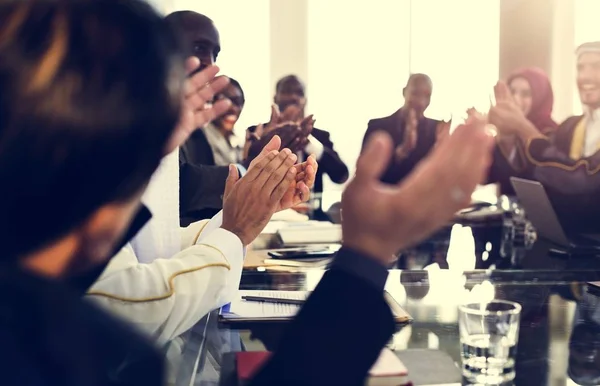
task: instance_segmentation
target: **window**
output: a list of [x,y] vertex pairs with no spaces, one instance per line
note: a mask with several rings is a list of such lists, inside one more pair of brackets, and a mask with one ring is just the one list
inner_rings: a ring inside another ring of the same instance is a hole
[[448,119],[450,115],[463,117],[467,108],[474,107],[486,112],[490,106],[490,98],[493,93],[493,87],[499,78],[499,23],[500,7],[499,0],[412,0],[411,5],[411,14],[410,72],[415,73],[421,72],[428,74],[432,79],[434,87],[431,104],[426,114],[431,118]]
[[[403,104],[402,89],[408,75],[409,27],[408,18],[409,0],[375,0],[367,1],[327,0],[308,0],[308,65],[307,96],[309,100],[308,112],[315,114],[316,126],[329,131],[339,154],[352,170],[360,151],[368,120],[393,114]],[[337,189],[326,185],[326,189]]]
[[[577,0],[574,5],[575,6],[574,35],[574,44],[573,51],[574,53],[576,47],[585,42],[600,41],[600,30],[598,27],[597,17],[600,11],[600,2],[596,0]],[[575,114],[582,114],[582,107],[576,87],[573,87],[573,106]],[[573,64],[575,66],[576,59],[573,53]],[[574,78],[572,82],[576,82]]]

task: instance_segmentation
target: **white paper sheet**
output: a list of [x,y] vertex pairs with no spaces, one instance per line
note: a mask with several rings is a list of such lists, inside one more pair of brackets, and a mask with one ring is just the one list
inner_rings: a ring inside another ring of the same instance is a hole
[[311,292],[305,291],[272,291],[250,290],[240,290],[238,298],[229,305],[221,310],[222,317],[226,319],[233,319],[248,318],[252,319],[269,318],[290,318],[296,315],[301,306],[298,305],[249,301],[242,300],[242,296],[250,296],[271,297],[281,299],[286,299],[305,300]]

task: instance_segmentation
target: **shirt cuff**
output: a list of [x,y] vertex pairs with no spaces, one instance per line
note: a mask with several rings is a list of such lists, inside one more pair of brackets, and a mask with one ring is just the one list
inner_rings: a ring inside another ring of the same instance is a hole
[[361,279],[366,281],[372,285],[377,289],[382,291],[384,290],[388,275],[388,269],[374,259],[359,252],[357,252],[351,249],[342,247],[338,253],[332,264],[331,269],[335,271],[335,269],[344,271]]
[[212,231],[199,239],[196,245],[208,245],[220,251],[231,266],[239,261],[243,261],[244,249],[242,242],[236,235],[222,228],[219,228]]
[[309,135],[308,139],[309,141],[305,149],[305,152],[310,155],[313,154],[317,158],[315,159],[320,160],[324,152],[324,145],[312,135]]
[[240,178],[244,176],[246,174],[247,170],[242,164],[236,164],[235,166],[237,167],[239,174]]
[[212,244],[206,241],[207,237],[212,236],[215,231],[223,231],[229,235],[224,238],[228,239],[231,237],[235,239],[236,246],[239,244],[242,248],[242,256],[245,257],[246,252],[246,248],[244,248],[240,239],[234,234],[228,231],[221,228],[222,224],[222,220],[223,214],[222,209],[209,221],[203,229],[196,242],[196,245],[201,244]]
[[222,224],[222,210],[221,210],[214,216],[212,218],[204,227],[202,230],[200,235],[198,236],[196,244],[200,243],[204,243],[202,241],[205,236],[209,234],[213,231],[220,228]]

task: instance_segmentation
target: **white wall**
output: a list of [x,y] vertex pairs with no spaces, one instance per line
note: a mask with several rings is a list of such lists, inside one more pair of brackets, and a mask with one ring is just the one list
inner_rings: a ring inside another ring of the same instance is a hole
[[369,119],[390,115],[402,104],[402,89],[409,73],[408,60],[409,43],[408,0],[396,0],[346,1],[342,0],[309,0],[308,16],[309,20],[308,37],[308,83],[309,111],[315,114],[316,126],[329,131],[338,151],[349,167],[353,169]]
[[451,116],[464,117],[467,108],[474,107],[486,112],[490,106],[490,96],[499,76],[499,17],[500,7],[499,0],[414,0],[411,4],[411,27],[410,68],[411,72],[422,72],[431,76],[434,86],[431,105],[428,111],[429,117],[448,120]]

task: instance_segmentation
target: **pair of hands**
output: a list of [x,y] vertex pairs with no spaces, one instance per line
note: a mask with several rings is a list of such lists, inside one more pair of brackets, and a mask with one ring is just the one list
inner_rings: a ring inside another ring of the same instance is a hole
[[240,178],[236,168],[231,164],[224,195],[222,228],[230,231],[238,236],[244,245],[250,244],[262,231],[275,212],[291,208],[308,200],[315,178],[318,165],[314,156],[310,156],[305,163],[296,164],[297,156],[289,149],[278,150],[281,146],[281,139],[275,135],[259,155],[251,163],[247,173],[244,177]]
[[[415,149],[418,139],[418,120],[415,111],[411,109],[408,113],[402,144],[396,147],[394,156],[397,162],[409,156],[411,152]],[[436,146],[442,143],[450,134],[450,130],[452,119],[448,121],[441,121],[436,128]]]
[[498,134],[502,137],[516,136],[526,143],[531,138],[542,136],[531,122],[526,117],[515,101],[506,83],[500,80],[494,87],[494,93],[496,101],[495,105],[492,105],[487,116],[487,120],[496,127]]
[[360,251],[384,264],[389,264],[397,251],[419,243],[440,227],[446,224],[457,211],[469,205],[472,192],[484,178],[491,163],[491,156],[494,140],[485,131],[485,120],[470,118],[466,123],[458,127],[453,134],[442,141],[417,167],[408,177],[396,185],[387,185],[379,181],[392,154],[392,141],[388,134],[380,132],[373,135],[363,151],[357,163],[356,176],[343,193],[342,206],[342,223],[344,246]]
[[315,120],[312,114],[302,119],[302,107],[291,105],[287,107],[283,113],[279,111],[276,105],[272,105],[271,118],[267,124],[259,124],[256,128],[254,132],[247,131],[246,136],[246,143],[244,149],[244,158],[249,162],[254,159],[267,142],[268,144],[274,136],[279,136],[282,143],[282,147],[291,149],[294,153],[304,150],[308,142],[308,138],[314,127]]

